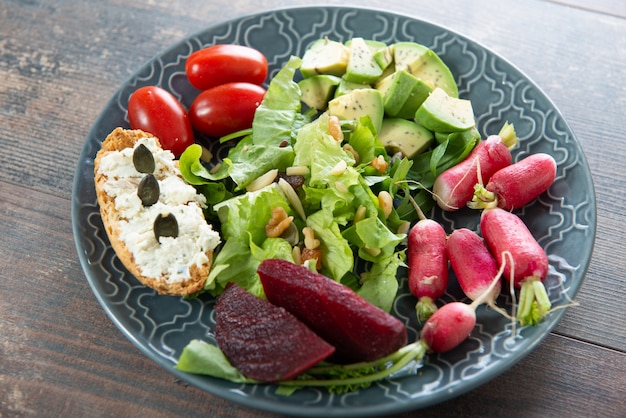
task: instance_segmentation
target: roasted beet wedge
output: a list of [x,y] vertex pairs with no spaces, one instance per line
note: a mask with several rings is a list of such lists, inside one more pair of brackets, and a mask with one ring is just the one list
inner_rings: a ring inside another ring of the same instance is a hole
[[307,268],[287,261],[276,259],[268,259],[261,263],[258,270],[267,299],[272,303],[284,308],[303,322],[318,335],[335,347],[335,353],[331,359],[336,362],[347,363],[375,360],[397,350],[407,343],[407,332],[404,324],[391,315],[366,301],[349,288]]
[[218,298],[215,307],[216,322],[215,335],[218,346],[228,358],[234,367],[247,377],[258,381],[269,382],[292,379],[314,365],[332,355],[335,350],[333,346],[324,341],[294,316],[285,310],[253,295],[235,284],[230,284]]

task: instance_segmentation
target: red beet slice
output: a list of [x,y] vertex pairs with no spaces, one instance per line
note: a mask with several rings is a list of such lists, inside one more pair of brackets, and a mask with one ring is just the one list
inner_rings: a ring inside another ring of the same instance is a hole
[[269,382],[292,379],[314,365],[330,356],[335,348],[322,339],[294,316],[284,309],[257,297],[235,284],[229,284],[217,300],[215,307],[216,322],[215,335],[218,346],[230,360],[231,364],[247,377],[260,381]]
[[343,363],[349,362],[372,361],[398,350],[407,343],[407,333],[405,325],[396,318],[365,300],[349,288],[320,274],[313,272],[307,268],[288,261],[276,259],[268,259],[261,263],[258,270],[267,299],[273,304],[281,306],[294,315],[322,338],[335,347],[335,353],[331,360]]

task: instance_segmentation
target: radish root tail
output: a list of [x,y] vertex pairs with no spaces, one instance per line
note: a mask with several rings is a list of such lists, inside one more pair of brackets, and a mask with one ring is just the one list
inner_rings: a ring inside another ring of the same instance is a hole
[[514,279],[513,281],[515,267],[515,263],[511,253],[508,251],[503,251],[501,255],[502,255],[503,264],[502,269],[506,264],[506,260],[508,259],[510,263],[509,289],[510,295],[512,299],[512,313],[510,317],[511,323],[511,334],[513,337],[516,335],[517,313],[517,300],[515,291],[514,286]]
[[496,275],[492,280],[490,284],[486,290],[477,298],[469,305],[475,309],[479,305],[483,304],[489,296],[490,294],[501,278],[503,273],[504,263],[500,268]]
[[[450,196],[454,195],[455,191],[468,175],[472,172],[473,167],[474,169],[474,164],[471,164],[467,171],[466,171],[462,177],[455,185],[451,191]],[[474,162],[476,162],[476,166],[477,176],[479,184],[482,184],[482,175],[480,171],[480,162],[478,157],[474,157]],[[438,199],[440,201],[447,207],[453,210],[459,209],[458,207],[450,205],[448,202],[443,201],[440,197],[435,195]]]
[[426,217],[419,205],[415,201],[411,195],[408,195],[408,198],[410,202],[414,208],[418,216],[418,219],[420,220],[424,220],[427,218]]

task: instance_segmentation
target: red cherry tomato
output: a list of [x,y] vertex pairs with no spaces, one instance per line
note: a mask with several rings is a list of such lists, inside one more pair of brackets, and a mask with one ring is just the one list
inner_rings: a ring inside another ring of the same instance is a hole
[[255,84],[238,82],[222,84],[202,92],[195,99],[189,109],[189,116],[192,125],[197,131],[213,137],[221,137],[251,127],[256,109],[260,104],[265,94],[265,89]]
[[230,44],[221,44],[205,48],[192,53],[186,61],[185,70],[190,83],[198,89],[203,90],[222,84],[233,82],[245,82],[260,85],[265,81],[268,73],[268,63],[266,58],[260,51],[246,46]]
[[153,135],[159,139],[163,148],[169,150],[177,157],[190,145],[194,142],[193,130],[187,113],[183,106],[171,93],[157,86],[146,86],[138,89],[131,95],[128,105],[128,118],[132,129],[140,129]]

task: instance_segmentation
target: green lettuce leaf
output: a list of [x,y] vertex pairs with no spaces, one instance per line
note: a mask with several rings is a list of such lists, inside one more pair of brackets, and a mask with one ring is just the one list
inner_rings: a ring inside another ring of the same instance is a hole
[[208,184],[213,181],[217,181],[227,178],[232,164],[229,160],[225,161],[219,168],[218,170],[213,173],[204,166],[201,160],[202,152],[202,147],[198,144],[192,144],[182,153],[179,159],[179,166],[182,176],[189,184],[196,185],[203,185]]
[[256,271],[261,261],[266,258],[280,258],[291,259],[291,246],[283,239],[269,239],[266,234],[265,227],[272,215],[272,210],[279,206],[284,208],[288,215],[294,213],[277,183],[272,184],[257,191],[237,196],[222,202],[214,206],[221,223],[222,236],[225,243],[215,257],[211,271],[205,285],[205,289],[215,295],[220,294],[228,282],[234,282],[258,297],[264,293]]
[[402,251],[393,254],[377,263],[373,264],[369,271],[361,276],[362,285],[357,291],[360,296],[387,312],[390,312],[396,297],[399,285],[396,275],[399,267],[404,265],[405,253]]
[[266,238],[265,226],[272,215],[272,209],[279,206],[283,207],[289,216],[293,213],[288,201],[277,183],[273,183],[259,190],[239,195],[215,205],[214,209],[217,213],[220,219],[222,226],[222,235],[225,240],[242,236],[247,233],[251,234],[251,239],[255,244],[260,245]]
[[294,155],[291,146],[282,147],[272,144],[253,144],[251,137],[246,137],[238,142],[236,146],[229,151],[228,158],[225,159],[231,166],[229,173],[233,181],[237,184],[236,191],[241,191],[254,180],[264,174],[273,169],[277,169],[283,171],[293,164]]
[[342,235],[338,225],[334,220],[331,213],[328,211],[321,210],[307,217],[306,223],[314,232],[316,238],[320,241],[320,245],[319,249],[322,254],[322,273],[339,282],[343,276],[354,268],[354,256],[353,251],[347,241]]
[[272,169],[283,170],[293,163],[293,150],[291,145],[300,127],[307,121],[305,116],[301,112],[300,90],[298,84],[293,80],[296,70],[300,67],[301,61],[299,57],[291,57],[285,66],[272,79],[262,102],[256,111],[253,121],[252,134],[240,141],[238,145],[230,150],[228,158],[232,163],[230,175],[237,185],[236,190],[242,190],[256,178]]
[[359,221],[348,228],[343,232],[343,236],[353,245],[359,248],[358,252],[359,257],[367,261],[375,262],[379,262],[393,254],[397,245],[405,238],[405,234],[394,234],[377,216],[371,216]]
[[331,170],[341,161],[345,162],[348,167],[354,165],[354,158],[350,153],[343,150],[340,143],[329,134],[329,117],[327,113],[324,113],[314,121],[302,127],[298,133],[294,147],[295,157],[293,163],[296,166],[306,166],[311,168],[310,179],[311,185],[324,187],[328,184]]
[[263,292],[262,286],[258,282],[256,272],[259,262],[251,255],[251,239],[249,233],[239,237],[233,237],[227,240],[215,258],[210,272],[203,289],[215,296],[221,294],[228,283],[233,282],[257,296],[261,296]]

